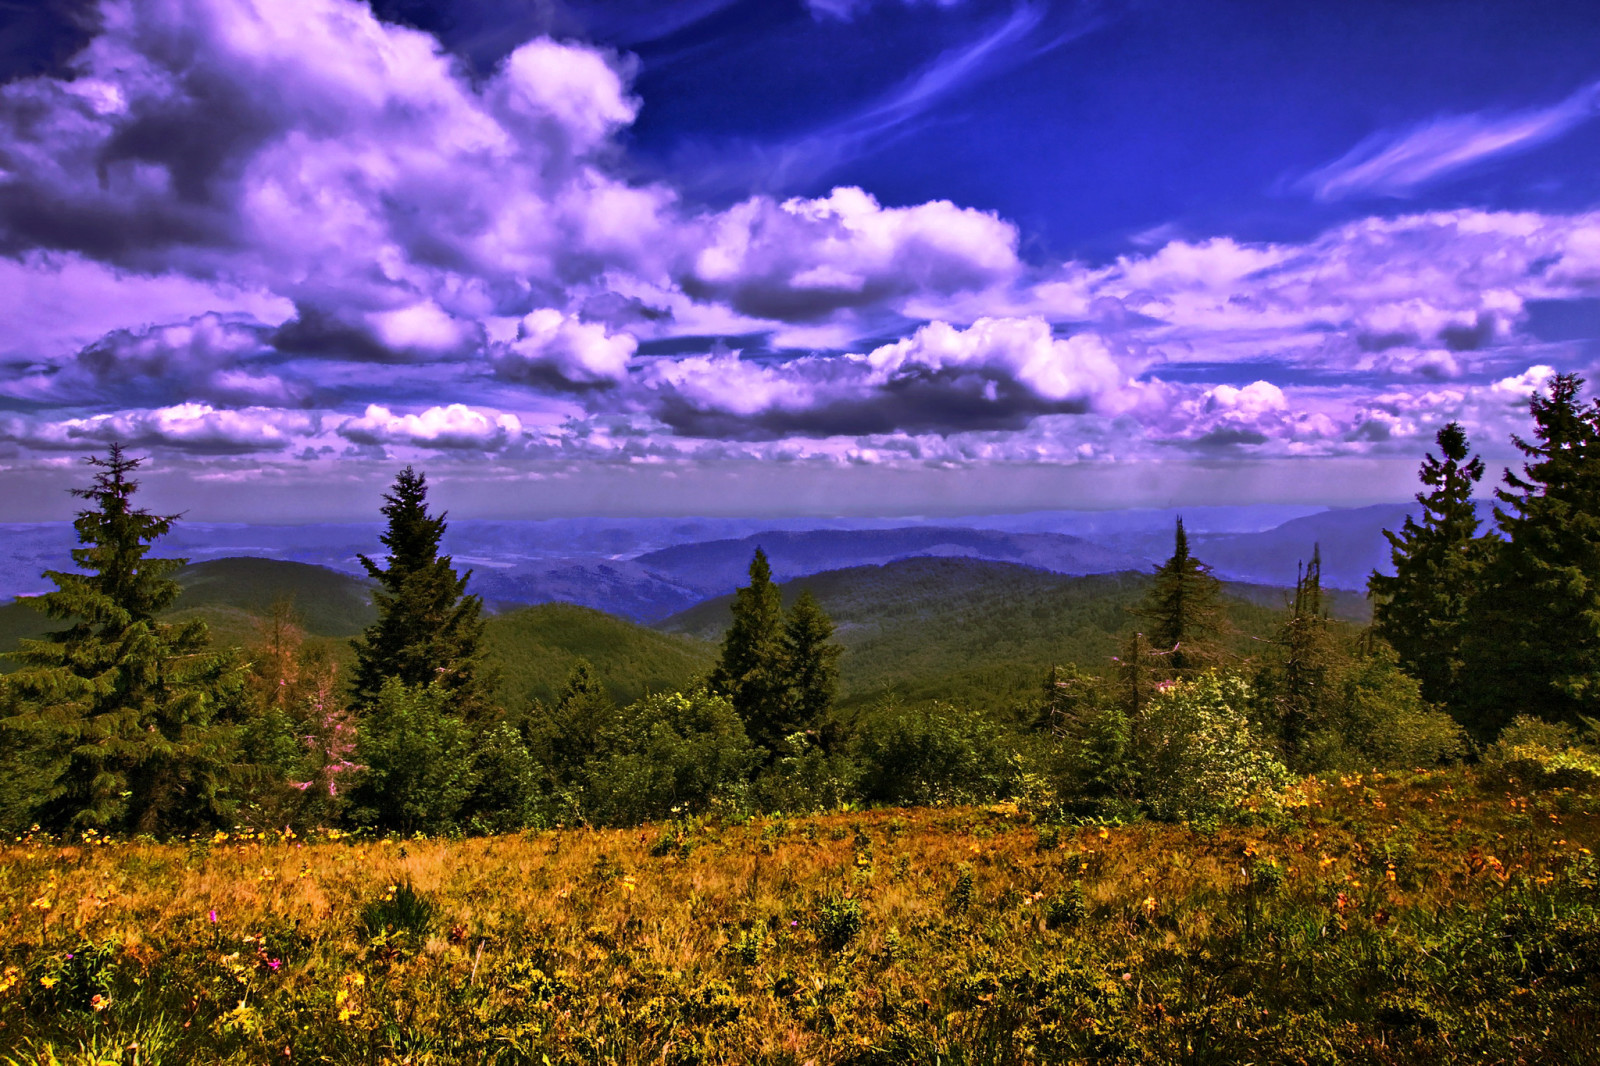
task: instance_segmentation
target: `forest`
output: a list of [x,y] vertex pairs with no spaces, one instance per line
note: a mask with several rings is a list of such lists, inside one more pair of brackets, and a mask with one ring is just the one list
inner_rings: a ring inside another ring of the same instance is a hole
[[[372,619],[348,646],[307,634],[321,624],[282,602],[230,643],[175,608],[183,562],[155,552],[178,518],[138,506],[138,459],[117,446],[90,458],[72,571],[47,572],[56,589],[29,601],[55,628],[21,640],[0,691],[0,903],[11,938],[0,959],[0,1061],[310,1061],[1239,1062],[1583,1061],[1600,1004],[1600,902],[1594,858],[1600,785],[1600,407],[1566,374],[1533,398],[1523,464],[1496,489],[1496,528],[1483,529],[1473,502],[1486,468],[1457,423],[1441,428],[1420,469],[1419,513],[1388,534],[1394,572],[1370,577],[1370,625],[1334,617],[1314,545],[1280,609],[1239,597],[1193,555],[1179,519],[1170,557],[1151,574],[1109,575],[1062,587],[1030,616],[1076,658],[1043,663],[1035,637],[994,608],[1040,587],[1016,567],[987,601],[938,559],[893,572],[921,592],[852,668],[823,602],[880,596],[889,568],[862,568],[781,590],[758,548],[710,646],[659,633],[644,642],[589,610],[533,609],[498,627],[440,543],[447,517],[430,510],[426,475],[407,466],[385,496],[381,550],[360,559],[372,583]],[[1022,689],[985,670],[982,653],[1035,671]],[[593,659],[539,644],[550,630],[580,633]],[[869,662],[879,688],[840,685]],[[717,625],[690,611],[680,632]],[[954,647],[978,656],[949,674]]]

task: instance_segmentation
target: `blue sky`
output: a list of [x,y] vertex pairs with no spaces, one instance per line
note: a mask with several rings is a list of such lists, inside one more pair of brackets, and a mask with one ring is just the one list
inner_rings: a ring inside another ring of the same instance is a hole
[[717,0],[574,2],[555,0],[73,0],[0,5],[0,480],[18,520],[66,515],[79,457],[119,438],[150,455],[151,485],[199,517],[290,519],[357,516],[400,463],[417,462],[461,514],[897,512],[1262,502],[1358,503],[1405,497],[1436,429],[1457,418],[1491,459],[1507,463],[1531,393],[1558,370],[1593,375],[1600,325],[1600,20],[1579,3],[1048,3],[1017,0]]

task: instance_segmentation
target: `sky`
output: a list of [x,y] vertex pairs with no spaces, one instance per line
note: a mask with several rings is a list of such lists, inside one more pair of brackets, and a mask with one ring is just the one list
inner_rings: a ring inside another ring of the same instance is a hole
[[0,499],[11,522],[68,518],[87,457],[118,440],[143,457],[149,500],[205,520],[292,521],[368,518],[397,468],[413,463],[459,518],[599,514],[905,514],[1254,503],[1353,505],[1407,498],[1437,429],[1457,419],[1492,464],[1512,463],[1531,395],[1559,371],[1593,377],[1600,352],[1600,24],[1588,3],[1391,0],[674,0],[0,0]]

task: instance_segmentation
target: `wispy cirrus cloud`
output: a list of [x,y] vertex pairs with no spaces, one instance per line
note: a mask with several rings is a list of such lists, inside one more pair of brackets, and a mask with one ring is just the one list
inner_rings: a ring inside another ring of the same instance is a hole
[[[692,150],[696,185],[711,191],[756,188],[778,191],[818,181],[848,162],[885,148],[916,128],[932,109],[973,85],[1065,45],[1093,31],[1101,22],[1088,8],[1072,12],[1064,25],[1042,3],[1022,2],[973,41],[942,52],[883,95],[832,122],[780,143],[737,146],[697,146]],[[848,21],[865,4],[834,0],[811,4],[813,12]]]
[[1441,116],[1401,131],[1383,131],[1364,140],[1345,155],[1305,176],[1298,184],[1320,201],[1336,201],[1364,197],[1404,197],[1426,184],[1485,161],[1526,151],[1558,138],[1600,115],[1600,80],[1584,86],[1554,105],[1503,114],[1484,112]]
[[[832,19],[840,21],[852,21],[858,13],[872,6],[874,0],[806,0],[806,5],[815,19]],[[964,0],[900,0],[909,6],[917,6],[926,2],[941,7],[954,7]]]

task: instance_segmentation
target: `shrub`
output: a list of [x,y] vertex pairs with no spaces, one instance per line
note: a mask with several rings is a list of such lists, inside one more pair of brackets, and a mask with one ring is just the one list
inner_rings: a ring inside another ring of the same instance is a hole
[[486,833],[504,833],[522,828],[536,821],[539,798],[539,769],[523,742],[519,731],[508,723],[503,722],[491,728],[480,737],[473,767],[474,790],[465,803],[466,815],[475,831]]
[[1250,684],[1239,676],[1209,672],[1191,681],[1175,682],[1157,689],[1134,722],[1133,747],[1137,763],[1142,767],[1143,798],[1154,817],[1172,820],[1236,811],[1248,798],[1285,787],[1291,779],[1286,767],[1248,719],[1254,696]]
[[448,710],[451,694],[437,687],[410,688],[393,678],[385,684],[361,724],[357,740],[357,755],[364,768],[353,791],[353,817],[357,824],[407,833],[418,831],[439,832],[453,827],[458,813],[473,789],[472,738],[469,728]]
[[842,753],[828,754],[817,742],[814,733],[794,733],[780,741],[777,759],[754,781],[752,792],[757,805],[761,810],[800,813],[834,809],[858,799],[862,770],[855,760]]
[[814,926],[819,941],[828,951],[841,951],[862,931],[863,917],[859,901],[853,897],[845,895],[830,895],[820,901],[814,921]]
[[855,751],[863,773],[861,788],[865,798],[879,803],[912,805],[988,800],[1009,792],[1016,770],[1003,728],[975,710],[934,702],[911,710],[887,703],[870,712],[858,726]]
[[1577,732],[1571,726],[1522,715],[1515,717],[1483,755],[1483,765],[1492,778],[1501,779],[1515,778],[1526,785],[1543,788],[1556,787],[1590,788],[1600,785],[1600,755],[1587,745],[1580,743]]
[[601,752],[586,768],[587,781],[583,802],[585,814],[597,824],[633,824],[663,818],[677,808],[704,809],[717,799],[738,799],[758,755],[728,700],[702,689],[689,693],[670,693],[649,696],[621,712],[618,721],[600,738]]
[[438,917],[438,906],[432,899],[416,891],[408,880],[391,886],[385,894],[368,902],[362,909],[360,922],[361,930],[367,940],[388,942],[398,936],[404,936],[415,944],[424,940],[432,929]]
[[1466,750],[1466,733],[1450,715],[1432,708],[1422,699],[1420,683],[1401,670],[1394,652],[1386,645],[1380,644],[1347,664],[1330,709],[1330,717],[1307,738],[1307,765],[1322,770],[1357,770],[1432,766],[1459,759]]

